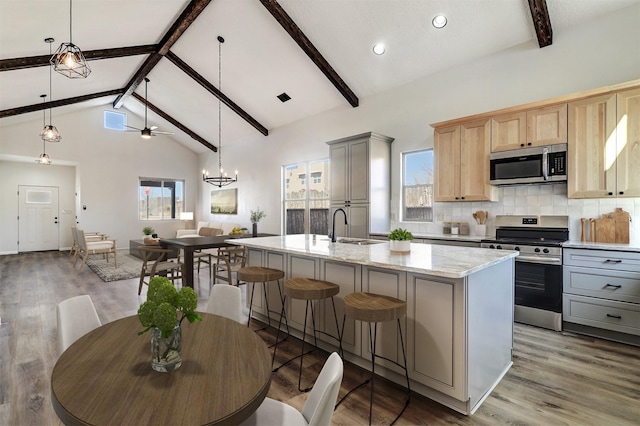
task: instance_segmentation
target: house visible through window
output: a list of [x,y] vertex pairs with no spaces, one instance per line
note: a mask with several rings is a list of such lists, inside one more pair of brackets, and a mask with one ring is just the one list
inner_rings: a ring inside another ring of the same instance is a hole
[[[284,197],[283,204],[286,234],[298,234],[307,233],[328,235],[329,195],[329,182],[329,160],[320,160],[291,165],[283,167],[283,177]],[[308,174],[312,179],[306,179]]]
[[169,220],[179,218],[179,214],[183,211],[184,203],[184,181],[180,180],[169,180],[146,178],[140,178],[139,183],[139,218],[144,221],[149,220]]
[[433,222],[433,149],[403,153],[403,179],[402,202],[402,221],[410,221]]

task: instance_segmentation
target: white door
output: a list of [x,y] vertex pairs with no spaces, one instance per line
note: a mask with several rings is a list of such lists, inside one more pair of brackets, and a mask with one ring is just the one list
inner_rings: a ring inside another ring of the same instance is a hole
[[19,186],[19,225],[18,244],[19,252],[55,250],[59,250],[59,226],[58,197],[58,187]]

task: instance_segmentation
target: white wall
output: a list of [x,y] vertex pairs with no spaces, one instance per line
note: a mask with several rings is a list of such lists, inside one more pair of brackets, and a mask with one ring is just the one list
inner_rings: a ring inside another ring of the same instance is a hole
[[[249,210],[258,205],[266,211],[268,216],[260,225],[265,232],[281,232],[281,207],[280,166],[306,160],[328,158],[327,141],[372,130],[394,138],[392,161],[392,216],[398,218],[400,199],[400,165],[402,152],[433,146],[433,129],[428,124],[640,78],[640,5],[636,5],[569,31],[554,31],[554,43],[540,50],[535,40],[485,58],[455,67],[369,98],[361,99],[359,108],[352,108],[345,102],[345,106],[271,131],[268,138],[258,134],[249,140],[225,144],[223,167],[229,169],[238,168],[240,172],[239,195],[241,202],[238,221],[248,222]],[[640,199],[604,200],[567,200],[563,186],[554,185],[547,187],[523,187],[500,190],[501,201],[494,203],[437,203],[435,212],[439,222],[462,219],[472,222],[471,212],[479,209],[488,210],[491,216],[504,213],[525,214],[569,214],[571,218],[571,239],[579,239],[579,217],[595,217],[621,207],[632,214],[632,239],[640,243]],[[400,224],[414,231],[441,232],[440,223],[419,225]],[[213,153],[201,156],[201,167],[216,169],[217,158]],[[526,201],[514,207],[516,196]],[[205,204],[209,194],[203,189],[202,199]],[[206,210],[204,203],[199,209]]]
[[[48,143],[46,149],[53,161],[53,166],[40,166],[33,163],[42,151],[42,142],[38,135],[42,127],[41,113],[32,113],[33,119],[9,126],[0,127],[0,160],[0,191],[0,253],[13,253],[17,251],[18,230],[16,216],[17,207],[16,186],[25,184],[47,186],[55,183],[60,185],[60,199],[73,200],[60,205],[60,209],[74,209],[70,219],[60,224],[60,248],[70,247],[71,241],[69,227],[77,213],[80,228],[90,231],[101,231],[116,239],[118,248],[128,248],[129,240],[142,238],[142,229],[146,224],[138,220],[138,178],[145,177],[176,179],[184,179],[186,188],[185,201],[188,209],[195,209],[200,182],[197,154],[167,137],[159,136],[146,141],[134,133],[126,133],[103,129],[103,112],[107,107],[95,107],[70,114],[54,113],[53,122],[64,138],[60,144]],[[160,236],[174,237],[176,229],[184,227],[184,223],[178,220],[160,222],[155,221],[151,224]],[[56,170],[61,167],[55,164],[72,165],[67,167],[75,170],[75,181],[56,179]],[[26,158],[29,162],[6,162],[16,157]]]

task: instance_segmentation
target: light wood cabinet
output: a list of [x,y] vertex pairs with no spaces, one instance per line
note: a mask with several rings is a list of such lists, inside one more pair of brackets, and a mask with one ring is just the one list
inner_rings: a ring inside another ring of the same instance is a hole
[[568,110],[568,198],[640,197],[640,128],[640,88],[617,93],[592,97],[569,103]]
[[526,137],[528,146],[540,146],[564,143],[567,143],[567,103],[555,105],[530,110],[526,111],[527,128]]
[[516,113],[503,115],[491,118],[491,152],[495,152],[519,149],[531,146],[531,143],[527,143],[526,136],[526,112],[518,112]]
[[489,159],[491,147],[491,131],[490,120],[481,120],[445,128],[437,128],[434,133],[434,170],[435,174],[434,187],[434,201],[484,201],[495,200],[497,196],[495,188],[490,185]]

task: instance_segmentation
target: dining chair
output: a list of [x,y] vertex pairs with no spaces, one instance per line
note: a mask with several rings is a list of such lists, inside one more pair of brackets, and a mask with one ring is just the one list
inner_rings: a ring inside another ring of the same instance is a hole
[[322,369],[307,399],[301,412],[289,405],[267,397],[253,414],[240,425],[246,426],[260,425],[315,426],[330,426],[343,375],[343,361],[337,353],[333,352],[329,357]]
[[150,278],[157,275],[161,275],[165,276],[175,284],[175,281],[182,278],[184,274],[184,263],[180,262],[179,256],[175,261],[165,259],[167,255],[174,254],[172,250],[163,248],[159,246],[147,245],[137,247],[143,256],[143,263],[139,280],[139,284],[138,295],[140,295],[143,285],[149,283],[145,280],[146,276]]
[[100,239],[95,239],[92,237],[87,237],[82,229],[76,229],[78,248],[77,254],[74,260],[74,268],[79,257],[82,257],[82,262],[79,269],[81,271],[89,255],[98,254],[106,255],[107,264],[109,261],[109,253],[113,254],[115,268],[117,269],[117,257],[116,240]]
[[240,288],[227,284],[215,284],[212,288],[206,310],[206,312],[225,317],[240,323],[244,323],[242,316],[242,293]]
[[222,247],[218,249],[216,254],[213,255],[217,262],[213,265],[214,269],[214,284],[217,278],[218,279],[222,280],[237,286],[241,284],[236,274],[236,280],[234,284],[232,276],[242,268],[246,266],[246,255],[244,246],[235,246],[231,247]]
[[93,303],[89,295],[82,295],[70,298],[58,303],[56,310],[59,354],[61,354],[72,344],[79,338],[92,330],[101,326],[101,322],[98,316]]

